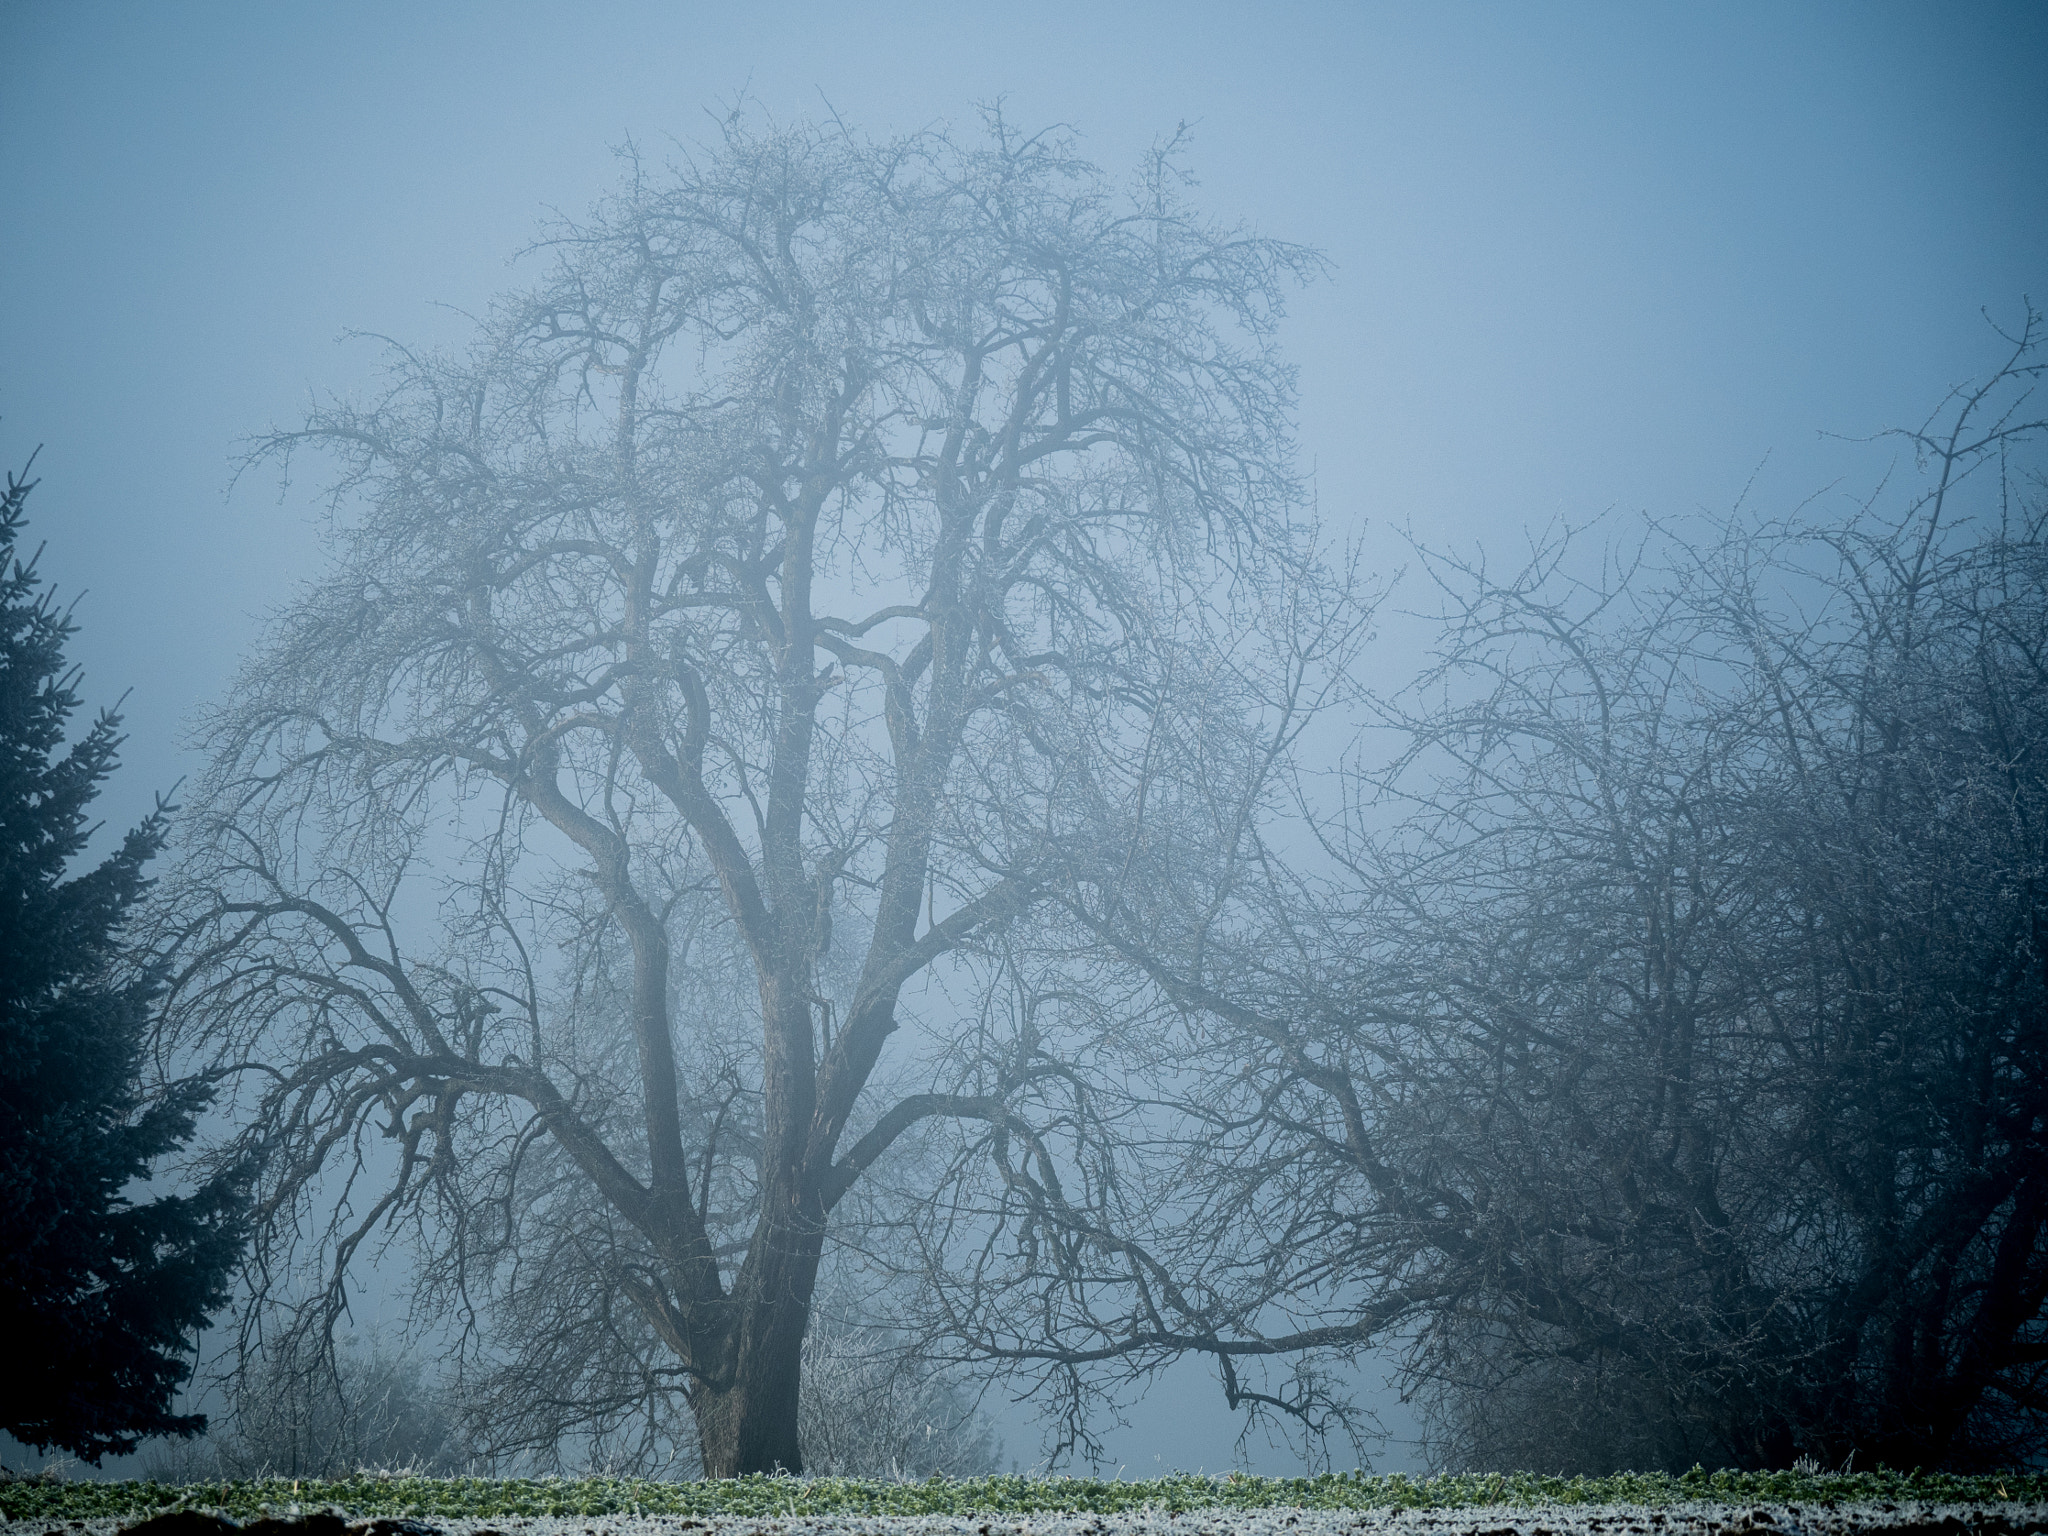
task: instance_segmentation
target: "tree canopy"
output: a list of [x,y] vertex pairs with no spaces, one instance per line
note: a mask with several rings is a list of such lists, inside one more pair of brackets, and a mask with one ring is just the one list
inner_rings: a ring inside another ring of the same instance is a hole
[[[723,140],[661,171],[638,160],[590,219],[552,232],[538,285],[501,299],[465,353],[392,352],[389,387],[376,401],[323,407],[264,451],[327,456],[336,500],[331,570],[287,611],[212,729],[214,763],[170,915],[185,962],[170,1006],[179,1045],[248,1077],[248,1139],[276,1149],[260,1215],[265,1273],[324,1265],[302,1326],[330,1326],[362,1244],[411,1224],[425,1305],[450,1305],[473,1326],[477,1410],[491,1445],[548,1451],[577,1434],[626,1459],[700,1453],[714,1473],[799,1468],[799,1357],[824,1246],[931,1122],[1021,1123],[1020,1098],[1084,1076],[1067,1043],[1028,1022],[1003,1030],[958,997],[1012,926],[1091,871],[1145,814],[1160,755],[1245,726],[1264,680],[1259,646],[1318,584],[1290,443],[1291,375],[1273,344],[1284,295],[1316,258],[1196,214],[1170,151],[1120,190],[1055,134],[1025,137],[994,117],[984,137],[865,141],[839,129],[730,126]],[[300,1213],[318,1204],[325,1238],[299,1245]],[[377,1193],[344,1212],[332,1180]]]

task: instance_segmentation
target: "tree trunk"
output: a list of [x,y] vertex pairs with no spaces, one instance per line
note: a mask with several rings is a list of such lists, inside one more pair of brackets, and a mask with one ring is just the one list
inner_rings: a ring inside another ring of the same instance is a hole
[[777,1472],[797,1474],[803,1470],[798,1428],[802,1349],[819,1257],[814,1242],[763,1266],[767,1272],[759,1294],[745,1298],[734,1344],[734,1362],[728,1385],[721,1390],[701,1382],[694,1393],[692,1407],[700,1438],[704,1476],[718,1478]]
[[706,1478],[738,1477],[749,1473],[802,1472],[798,1431],[798,1385],[797,1352],[792,1350],[790,1368],[771,1380],[745,1375],[722,1393],[699,1386],[694,1405]]

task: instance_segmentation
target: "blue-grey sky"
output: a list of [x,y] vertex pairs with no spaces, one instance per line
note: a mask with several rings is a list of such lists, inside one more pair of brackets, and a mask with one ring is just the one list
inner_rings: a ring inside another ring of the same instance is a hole
[[[1384,553],[1404,523],[1439,541],[1502,543],[1560,516],[1728,508],[1745,490],[1765,507],[1868,489],[1884,454],[1824,439],[1921,419],[1946,387],[1991,359],[1979,308],[2014,319],[2025,293],[2048,304],[2048,5],[2037,3],[1400,4],[976,3],[281,3],[0,0],[0,461],[43,447],[32,514],[50,578],[83,597],[76,655],[94,702],[129,691],[127,767],[105,803],[118,824],[189,768],[180,733],[225,684],[268,608],[314,568],[311,484],[283,494],[268,474],[226,492],[238,439],[296,416],[311,392],[364,388],[375,353],[344,330],[443,340],[519,274],[505,265],[549,207],[579,213],[613,176],[612,145],[705,135],[719,106],[745,93],[783,119],[829,110],[874,133],[972,121],[975,105],[1002,96],[1013,121],[1071,123],[1099,162],[1119,170],[1186,121],[1209,208],[1326,251],[1335,273],[1295,303],[1288,345],[1301,366],[1302,442],[1326,521]],[[1179,1377],[1111,1441],[1131,1470],[1229,1460],[1227,1418],[1189,1405]]]

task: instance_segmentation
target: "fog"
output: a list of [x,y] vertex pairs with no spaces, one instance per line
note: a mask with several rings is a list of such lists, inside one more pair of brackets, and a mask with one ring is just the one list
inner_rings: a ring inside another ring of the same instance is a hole
[[[378,335],[414,344],[461,339],[497,293],[536,274],[508,264],[554,209],[576,218],[619,177],[618,147],[711,141],[734,104],[780,123],[844,121],[875,138],[938,126],[972,134],[986,102],[1023,127],[1070,124],[1088,158],[1120,178],[1185,124],[1203,211],[1322,251],[1332,272],[1290,298],[1279,348],[1298,369],[1300,455],[1323,527],[1383,574],[1413,562],[1403,535],[1511,559],[1558,521],[1860,503],[1902,464],[1902,448],[1871,435],[1924,420],[1949,386],[1996,361],[1981,310],[2013,324],[2026,294],[2048,299],[2048,18],[2038,6],[1734,5],[1699,11],[1628,6],[1034,6],[354,5],[322,12],[269,7],[11,4],[0,11],[10,84],[0,102],[0,458],[16,467],[40,446],[34,523],[46,575],[77,602],[86,698],[123,701],[129,743],[100,809],[116,830],[200,766],[186,734],[263,632],[265,617],[320,571],[318,479],[234,471],[249,440],[377,383]],[[1103,1430],[1104,1467],[1293,1470],[1297,1455],[1256,1435],[1243,1452],[1211,1372],[1183,1363]],[[1422,644],[1398,591],[1360,665],[1392,687],[1416,667]],[[1362,1394],[1393,1436],[1376,1465],[1413,1466],[1414,1420],[1366,1372]],[[1010,1457],[1034,1462],[1039,1431],[1026,1410],[1000,1409]]]

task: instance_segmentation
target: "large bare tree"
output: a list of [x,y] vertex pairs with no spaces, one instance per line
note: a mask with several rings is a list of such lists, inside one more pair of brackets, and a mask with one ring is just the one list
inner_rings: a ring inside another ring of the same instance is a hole
[[182,877],[165,891],[183,966],[166,1018],[175,1045],[241,1074],[246,1133],[270,1167],[258,1293],[283,1296],[295,1261],[323,1274],[309,1325],[331,1324],[366,1245],[409,1228],[422,1298],[456,1309],[500,1449],[544,1448],[579,1430],[617,1454],[656,1455],[682,1437],[665,1405],[686,1401],[709,1473],[797,1468],[800,1347],[829,1224],[893,1144],[935,1118],[1002,1124],[1027,1086],[1071,1071],[1048,1037],[986,1037],[976,1009],[933,988],[1074,877],[1074,861],[1142,812],[1153,759],[1181,714],[1218,708],[1213,678],[1273,593],[1308,574],[1289,435],[1290,375],[1273,348],[1284,291],[1316,265],[1304,252],[1196,217],[1170,152],[1119,191],[1056,134],[1025,137],[993,119],[984,138],[869,141],[837,129],[728,127],[722,140],[660,171],[638,160],[593,216],[549,235],[538,285],[499,300],[465,352],[394,351],[381,397],[323,407],[258,453],[333,464],[331,567],[287,606],[210,730],[214,767],[190,819]]
[[[1191,1353],[1210,1356],[1231,1399],[1326,1426],[1343,1401],[1341,1365],[1382,1344],[1407,1350],[1408,1387],[1430,1403],[1447,1464],[1788,1464],[1795,1456],[1957,1466],[2039,1457],[2048,1437],[2048,505],[2026,466],[2047,428],[2032,392],[2044,369],[2040,321],[2031,315],[1994,378],[1957,392],[1905,445],[1924,468],[1849,517],[1649,529],[1629,559],[1589,560],[1569,540],[1504,578],[1479,562],[1426,555],[1449,603],[1439,665],[1381,716],[1409,742],[1390,768],[1365,761],[1347,814],[1320,810],[1327,864],[1275,858],[1271,822],[1230,811],[1231,776],[1212,772],[1152,793],[1161,813],[1066,905],[1078,949],[1018,965],[1016,996],[1041,1016],[1115,1011],[1113,1028],[1179,1063],[1115,1094],[1102,1082],[1029,1144],[1008,1126],[963,1127],[955,1166],[965,1197],[929,1208],[923,1263],[945,1322],[988,1364],[1084,1387]],[[1121,958],[1074,987],[1075,956],[1105,944]]]

